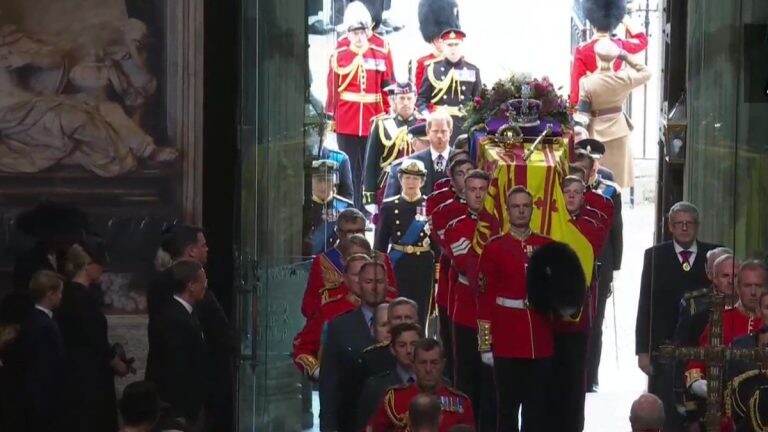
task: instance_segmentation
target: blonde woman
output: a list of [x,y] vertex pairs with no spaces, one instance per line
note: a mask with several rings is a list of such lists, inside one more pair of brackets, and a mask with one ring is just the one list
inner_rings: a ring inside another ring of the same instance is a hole
[[64,267],[67,279],[60,308],[56,311],[56,317],[61,331],[67,358],[66,367],[70,381],[68,387],[70,394],[68,400],[66,425],[70,431],[117,431],[117,412],[114,376],[126,376],[130,367],[114,351],[108,340],[107,329],[107,320],[101,308],[101,300],[98,286],[107,258],[103,243],[94,238],[87,238],[69,248],[65,258]]

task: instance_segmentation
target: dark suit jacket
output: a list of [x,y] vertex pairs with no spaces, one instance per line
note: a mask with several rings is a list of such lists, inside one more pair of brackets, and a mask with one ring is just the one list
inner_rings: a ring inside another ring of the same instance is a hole
[[175,416],[184,417],[191,421],[195,421],[203,405],[208,389],[207,368],[208,370],[207,352],[208,348],[200,325],[194,313],[190,314],[179,301],[172,299],[158,316],[150,322],[148,330],[149,344],[153,352],[154,367],[152,377],[157,386],[161,400],[171,405],[171,410]]
[[[233,329],[222,307],[214,293],[209,288],[202,301],[195,305],[195,314],[198,319],[210,350],[212,366],[209,371],[210,375],[210,381],[217,384],[216,389],[221,388],[221,392],[226,393],[230,391],[230,383],[232,375],[231,365],[238,346],[238,341]],[[147,306],[150,323],[157,319],[160,314],[171,302],[179,303],[173,299],[173,282],[170,270],[157,273],[151,280],[147,294]],[[155,357],[153,347],[150,345],[147,357],[146,379],[152,381],[155,365]]]
[[653,246],[645,251],[636,324],[636,353],[650,353],[663,343],[672,341],[678,321],[680,302],[684,294],[709,285],[705,271],[706,252],[718,246],[698,240],[696,257],[689,272],[683,270],[678,257],[674,250],[673,242],[669,241]]
[[362,310],[358,308],[334,319],[327,324],[327,331],[322,347],[322,361],[320,369],[319,391],[320,395],[320,428],[321,432],[340,431],[354,431],[357,400],[361,386],[356,367],[357,359],[364,348],[376,343],[371,334],[369,325],[366,321]]
[[113,355],[112,348],[108,339],[108,327],[107,320],[101,309],[100,292],[97,287],[86,287],[78,283],[68,282],[64,288],[62,302],[55,314],[62,335],[67,356],[67,369],[69,373],[68,410],[68,424],[75,430],[81,431],[96,430],[117,430],[117,406],[113,371],[110,365]]
[[385,372],[371,377],[366,380],[359,399],[358,410],[357,423],[356,430],[363,430],[382,401],[387,391],[390,387],[397,386],[405,384],[400,377],[394,367],[390,370]]
[[20,337],[22,368],[18,370],[21,374],[23,385],[23,402],[25,422],[29,431],[51,431],[58,430],[64,411],[64,406],[66,387],[65,353],[63,340],[57,323],[42,311],[35,308],[29,312],[27,319],[23,324]]
[[[399,195],[401,192],[401,187],[398,176],[398,170],[403,159],[416,159],[422,161],[427,171],[425,182],[422,188],[422,195],[427,196],[432,193],[434,183],[443,178],[447,177],[448,169],[448,161],[445,162],[445,170],[439,173],[435,171],[431,155],[431,150],[428,148],[400,160],[400,163],[393,163],[390,168],[390,172],[385,190],[385,198]],[[454,153],[452,149],[450,153]]]

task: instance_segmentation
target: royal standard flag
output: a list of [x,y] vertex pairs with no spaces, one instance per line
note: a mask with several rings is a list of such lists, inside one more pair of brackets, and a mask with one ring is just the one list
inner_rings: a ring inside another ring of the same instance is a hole
[[533,196],[533,212],[530,226],[533,231],[569,245],[579,257],[588,285],[591,281],[595,257],[591,244],[571,221],[560,184],[568,169],[568,148],[566,140],[561,138],[548,139],[531,152],[532,143],[499,144],[494,137],[488,136],[478,140],[477,150],[478,166],[491,174],[492,179],[484,204],[484,208],[478,216],[478,224],[473,243],[476,253],[481,253],[484,246],[492,237],[509,231],[510,227],[506,201],[507,192],[513,187],[518,185],[526,187]]

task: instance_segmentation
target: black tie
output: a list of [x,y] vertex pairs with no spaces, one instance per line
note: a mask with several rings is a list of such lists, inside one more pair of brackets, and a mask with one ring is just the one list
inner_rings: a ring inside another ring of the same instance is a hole
[[438,154],[435,161],[435,170],[438,172],[443,172],[444,170],[444,158],[442,154]]

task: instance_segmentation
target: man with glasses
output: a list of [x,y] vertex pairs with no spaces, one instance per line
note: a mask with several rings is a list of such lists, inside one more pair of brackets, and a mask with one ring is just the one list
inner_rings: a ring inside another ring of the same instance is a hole
[[672,340],[678,319],[680,301],[686,293],[710,284],[705,270],[706,253],[717,246],[697,240],[699,221],[699,211],[694,205],[687,202],[678,202],[671,207],[668,214],[668,227],[674,239],[654,246],[645,251],[636,325],[636,352],[640,369],[649,376],[649,391],[660,397],[664,403],[667,417],[665,430],[681,430],[681,416],[675,409],[672,368],[657,361],[650,356],[659,346]]

